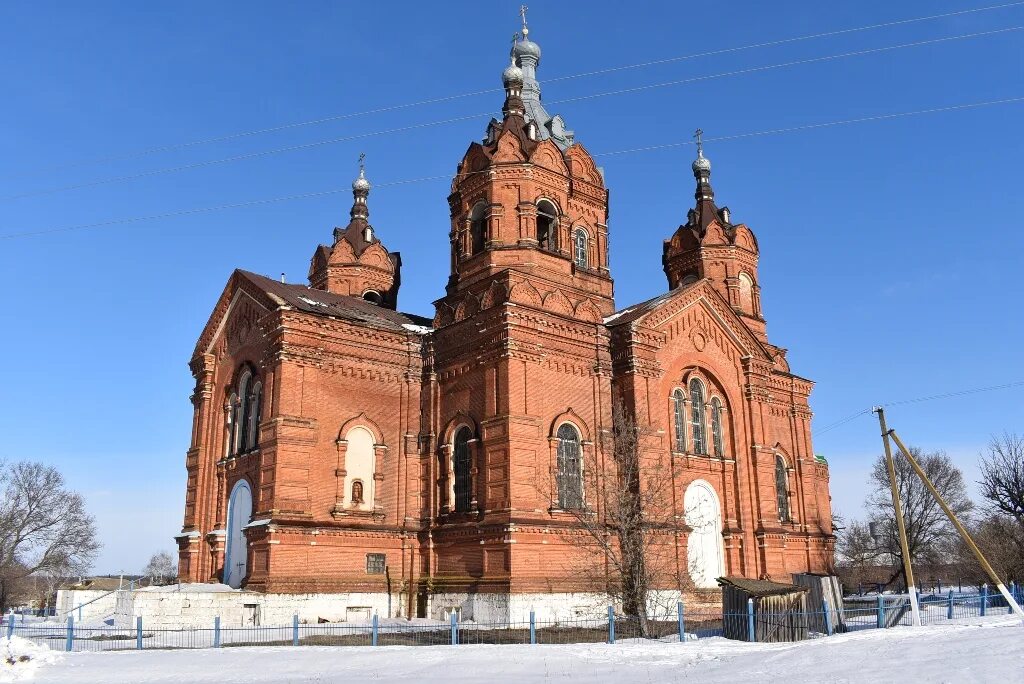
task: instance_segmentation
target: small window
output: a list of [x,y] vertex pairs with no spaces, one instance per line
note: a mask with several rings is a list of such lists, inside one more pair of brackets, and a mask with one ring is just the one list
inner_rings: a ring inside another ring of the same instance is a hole
[[558,213],[556,208],[549,200],[541,200],[537,205],[537,218],[536,222],[537,230],[537,238],[538,246],[542,249],[554,249],[554,244],[555,230],[557,226],[557,217]]
[[367,301],[377,305],[381,304],[383,300],[382,295],[378,292],[374,290],[368,290],[362,295],[363,299]]
[[484,250],[486,239],[486,206],[482,201],[474,206],[470,216],[471,253],[476,254]]
[[686,449],[685,420],[685,395],[681,389],[676,389],[673,393],[672,399],[673,407],[674,429],[674,451],[677,453],[684,453]]
[[355,504],[360,504],[364,503],[364,496],[363,483],[359,480],[352,482],[351,502]]
[[374,553],[366,554],[366,574],[384,574],[386,567],[386,554]]
[[588,236],[585,230],[579,228],[574,231],[573,237],[574,257],[574,262],[578,268],[588,268],[588,255],[587,251],[588,241]]

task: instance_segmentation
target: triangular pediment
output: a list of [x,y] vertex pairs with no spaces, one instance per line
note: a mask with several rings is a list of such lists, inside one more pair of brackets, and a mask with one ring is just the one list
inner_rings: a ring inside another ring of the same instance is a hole
[[240,345],[256,328],[256,323],[267,313],[277,308],[280,302],[275,302],[270,295],[250,283],[237,269],[229,279],[197,341],[192,357],[211,352],[222,337],[228,337]]
[[652,300],[626,309],[618,315],[606,319],[606,325],[613,326],[628,321],[631,325],[659,331],[667,330],[684,317],[698,312],[698,327],[708,328],[714,325],[741,355],[755,356],[771,361],[773,356],[749,329],[724,298],[711,284],[709,280],[704,279],[688,285],[681,287]]

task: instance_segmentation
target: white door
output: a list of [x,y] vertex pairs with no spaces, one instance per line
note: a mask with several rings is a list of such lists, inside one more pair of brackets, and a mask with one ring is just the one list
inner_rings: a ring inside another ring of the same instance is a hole
[[721,532],[722,528],[721,512],[718,498],[710,484],[698,479],[689,485],[684,496],[685,517],[687,525],[693,529],[688,538],[688,564],[691,577],[697,588],[713,588],[717,586],[716,579],[724,575],[724,569]]
[[234,588],[239,588],[246,574],[247,567],[247,542],[244,532],[244,528],[250,521],[252,513],[252,496],[250,487],[246,481],[240,480],[234,487],[229,497],[224,576],[224,583]]

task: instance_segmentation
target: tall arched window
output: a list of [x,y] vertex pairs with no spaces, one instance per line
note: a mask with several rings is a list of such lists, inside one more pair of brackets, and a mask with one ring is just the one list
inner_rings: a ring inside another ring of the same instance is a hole
[[678,453],[683,453],[686,451],[685,404],[685,397],[684,392],[680,389],[676,389],[673,393],[672,397],[674,429],[674,451]]
[[775,481],[779,519],[781,521],[790,521],[790,512],[787,479],[787,470],[785,462],[781,455],[776,455],[775,472]]
[[238,438],[240,415],[240,402],[236,393],[232,392],[228,400],[227,417],[226,415],[228,435],[227,452],[226,456],[231,456],[235,454]]
[[482,201],[474,206],[470,218],[471,248],[471,253],[476,254],[483,251],[486,239],[486,206]]
[[588,254],[587,250],[588,244],[588,234],[583,228],[576,228],[573,233],[573,259],[577,267],[582,268],[588,268]]
[[750,276],[745,273],[740,273],[738,278],[739,282],[739,301],[741,312],[748,314],[754,314],[753,297],[753,282]]
[[256,381],[250,394],[249,405],[249,420],[246,427],[248,433],[247,440],[248,449],[253,449],[259,446],[259,430],[260,416],[262,405],[262,382]]
[[707,454],[705,426],[705,412],[704,408],[705,396],[704,386],[698,379],[694,378],[690,382],[691,420],[691,426],[694,454]]
[[237,393],[239,398],[240,406],[238,426],[236,433],[235,453],[242,453],[248,450],[248,436],[247,431],[250,418],[250,408],[251,404],[249,395],[252,376],[250,370],[245,370],[242,374],[239,380]]
[[712,424],[713,452],[715,456],[720,458],[724,456],[722,420],[722,405],[721,400],[717,397],[713,397],[711,402]]
[[554,204],[548,200],[541,200],[537,205],[537,217],[536,221],[537,229],[537,238],[538,246],[543,249],[553,249],[555,246],[555,230],[557,226],[558,211]]
[[453,446],[452,467],[454,483],[453,488],[455,512],[468,512],[470,508],[472,483],[471,476],[471,463],[469,441],[472,433],[468,427],[461,427],[455,435]]
[[582,456],[580,435],[576,428],[567,422],[558,427],[557,470],[556,474],[558,493],[558,508],[565,510],[577,510],[583,508]]

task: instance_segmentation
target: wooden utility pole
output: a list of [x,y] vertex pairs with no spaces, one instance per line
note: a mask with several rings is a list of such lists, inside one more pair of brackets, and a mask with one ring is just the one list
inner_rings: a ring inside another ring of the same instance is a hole
[[887,431],[909,462],[916,473],[925,484],[956,529],[965,543],[971,550],[984,570],[1011,607],[1016,616],[1024,622],[1024,613],[1013,597],[1002,582],[966,530],[949,507],[921,467],[893,430]]
[[878,415],[883,443],[886,463],[902,555],[903,568],[912,611],[913,626],[921,626],[921,620],[917,594],[914,580],[899,492],[894,463],[889,440],[889,432],[886,425],[883,408],[878,406],[874,410]]

